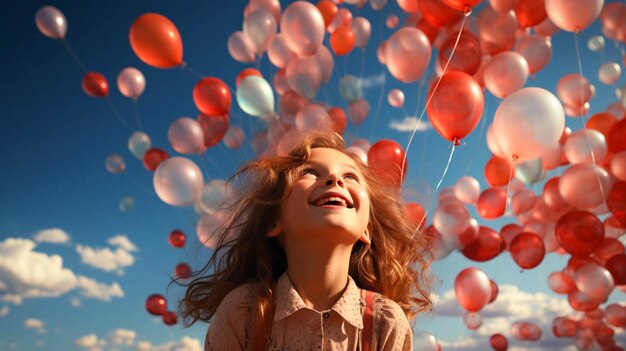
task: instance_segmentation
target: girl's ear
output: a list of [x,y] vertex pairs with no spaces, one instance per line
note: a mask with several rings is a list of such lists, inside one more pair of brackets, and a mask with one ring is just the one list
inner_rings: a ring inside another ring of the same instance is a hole
[[367,245],[370,245],[371,243],[371,239],[369,229],[366,228],[363,234],[360,238],[361,241]]
[[281,226],[277,224],[272,228],[270,229],[266,235],[266,237],[270,238],[275,237],[281,234],[282,232],[283,231]]

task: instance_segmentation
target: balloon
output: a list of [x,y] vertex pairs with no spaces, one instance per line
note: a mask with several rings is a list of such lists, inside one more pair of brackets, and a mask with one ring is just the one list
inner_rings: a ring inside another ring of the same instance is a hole
[[180,263],[176,265],[175,270],[175,277],[179,279],[187,279],[191,277],[192,273],[192,271],[190,267],[187,263]]
[[466,268],[457,275],[454,285],[454,289],[457,300],[462,307],[468,311],[473,312],[480,311],[488,301],[491,294],[491,287],[489,278],[484,272],[477,268]]
[[377,177],[392,186],[400,187],[402,183],[408,167],[408,163],[405,160],[405,153],[402,147],[395,141],[387,139],[383,139],[372,145],[368,152],[368,163],[371,170]]
[[147,150],[151,148],[151,141],[148,135],[140,131],[135,131],[131,136],[128,141],[128,149],[137,159],[142,160],[144,159],[144,155]]
[[327,28],[328,33],[333,33],[336,29],[342,26],[351,26],[352,20],[352,13],[349,9],[345,8],[341,8],[334,17],[333,20]]
[[614,184],[612,189],[610,191],[606,200],[607,205],[613,215],[614,219],[623,227],[626,223],[626,181],[619,181]]
[[[211,249],[215,249],[219,236],[219,231],[230,219],[229,214],[223,210],[220,210],[211,214],[206,214],[201,217],[196,226],[196,230],[198,239],[204,246]],[[226,240],[232,239],[232,237],[227,237]]]
[[470,8],[475,6],[481,2],[483,0],[443,0],[443,2],[452,8],[453,8],[460,11],[471,11],[471,9]]
[[395,28],[398,24],[399,20],[397,16],[393,15],[389,15],[386,20],[386,24],[387,28],[391,29]]
[[173,149],[182,154],[198,154],[204,152],[207,148],[204,143],[204,133],[202,128],[197,121],[188,117],[183,117],[174,121],[170,126],[168,130],[168,140]]
[[544,89],[532,87],[521,89],[504,99],[497,109],[494,117],[493,130],[497,142],[505,156],[515,158],[520,162],[539,157],[548,150],[556,146],[565,126],[565,118],[562,106],[558,99],[551,93]]
[[202,79],[195,84],[193,92],[193,99],[196,106],[202,113],[212,116],[218,116],[226,114],[229,112],[231,104],[231,94],[227,85],[220,79],[212,77],[208,77]]
[[88,95],[94,97],[107,97],[109,88],[108,83],[105,77],[99,73],[95,72],[90,72],[85,74],[82,80],[82,87],[84,92]]
[[520,340],[536,341],[540,339],[542,333],[540,328],[536,325],[532,323],[526,322],[522,322],[519,328]]
[[152,294],[147,298],[146,303],[146,309],[150,314],[157,315],[162,315],[166,312],[167,304],[166,300],[162,295],[156,294]]
[[368,19],[364,17],[357,17],[352,20],[351,27],[355,40],[355,45],[363,50],[369,41],[371,34],[371,25]]
[[399,89],[393,89],[388,93],[387,98],[388,102],[391,106],[399,108],[403,108],[404,102],[405,97],[403,92]]
[[505,242],[506,244],[506,249],[510,249],[510,244],[515,237],[522,232],[523,232],[523,227],[517,224],[508,224],[501,228],[500,235]]
[[345,75],[340,79],[339,86],[339,90],[341,95],[346,101],[350,103],[356,101],[362,97],[362,83],[361,79],[351,75]]
[[278,33],[274,38],[271,43],[267,51],[269,60],[278,68],[285,68],[290,61],[297,56],[290,50],[282,33]]
[[579,74],[575,73],[571,73],[564,76],[560,79],[557,85],[557,93],[560,99],[565,105],[573,107],[581,107],[592,98],[592,91],[588,80]]
[[432,333],[428,332],[420,332],[415,334],[413,338],[414,346],[414,351],[438,351],[439,349],[438,342],[436,338]]
[[179,230],[174,230],[169,234],[168,239],[168,241],[171,246],[176,248],[180,248],[184,247],[186,238],[185,233]]
[[118,88],[121,94],[129,98],[136,100],[142,94],[145,89],[146,84],[144,75],[138,69],[131,67],[127,67],[120,72],[117,77],[117,82]]
[[359,125],[364,122],[370,111],[370,107],[369,102],[365,99],[359,99],[349,104],[348,109],[348,115],[351,122],[355,125]]
[[534,74],[544,68],[551,60],[553,51],[551,42],[549,37],[537,35],[530,35],[522,38],[516,44],[515,51],[524,57],[528,64],[530,74]]
[[425,219],[426,213],[422,206],[416,203],[406,203],[405,208],[407,213],[407,217],[410,223],[416,228],[422,228],[425,226],[426,218]]
[[598,131],[590,129],[583,129],[578,131],[577,131],[568,137],[564,145],[565,156],[571,164],[585,163],[600,163],[607,157],[607,144],[603,135]]
[[556,26],[564,30],[572,32],[578,32],[584,29],[592,23],[598,16],[603,6],[604,0],[577,0],[573,1],[569,0],[545,0],[545,8],[547,15]]
[[166,203],[173,206],[185,206],[190,205],[199,200],[202,193],[203,181],[203,177],[202,173],[195,163],[188,159],[180,157],[172,157],[162,162],[156,170],[154,174],[154,179],[153,181],[155,190],[160,199]]
[[579,291],[593,297],[591,298],[606,299],[613,290],[615,286],[611,273],[603,267],[594,263],[590,263],[579,268],[576,273],[574,280]]
[[568,168],[561,177],[559,183],[559,191],[562,197],[570,206],[577,207],[581,209],[590,209],[602,204],[607,196],[611,192],[612,184],[608,172],[601,167],[590,163],[578,163]]
[[295,124],[296,128],[300,131],[319,130],[332,130],[332,123],[328,114],[325,108],[319,105],[311,104],[300,109],[295,117]]
[[397,79],[405,83],[414,82],[420,78],[428,66],[430,61],[431,51],[430,43],[425,34],[418,29],[405,27],[395,32],[387,41],[385,52],[385,59],[390,73]]
[[279,95],[283,95],[285,91],[292,90],[287,81],[285,69],[281,69],[276,72],[274,76],[273,83],[274,88]]
[[144,154],[143,159],[143,164],[145,168],[151,171],[155,171],[161,162],[167,159],[169,156],[167,152],[159,148],[151,148],[147,150]]
[[243,31],[251,40],[254,46],[256,53],[260,55],[265,52],[270,44],[273,40],[276,34],[277,28],[276,18],[266,9],[257,9],[244,18],[243,25]]
[[474,177],[468,176],[463,176],[457,180],[454,188],[455,196],[461,201],[467,204],[473,204],[477,201],[480,194],[480,185],[478,181]]
[[197,118],[197,120],[204,132],[204,142],[206,147],[210,147],[216,144],[221,141],[225,134],[228,128],[229,124],[229,120],[228,115],[216,116],[211,116],[200,114]]
[[434,84],[429,90],[429,96],[430,102],[426,109],[430,121],[436,131],[446,139],[451,141],[458,145],[459,141],[471,132],[477,125],[482,115],[484,107],[484,97],[481,88],[473,77],[463,72],[450,72],[444,74],[439,81],[439,85],[436,89]]
[[228,39],[227,44],[228,51],[232,58],[239,62],[246,63],[255,61],[255,45],[250,37],[245,33],[241,31],[236,31],[231,34]]
[[500,13],[488,6],[486,6],[479,12],[477,20],[480,38],[487,42],[498,45],[506,45],[515,41],[516,31],[518,24],[515,16],[513,12]]
[[600,35],[595,35],[597,36],[590,37],[587,42],[587,46],[590,51],[597,52],[603,49],[605,45],[605,40],[603,39],[605,38]]
[[626,151],[626,119],[622,119],[617,121],[610,130],[609,135],[608,142],[609,150],[615,153]]
[[516,4],[514,9],[517,20],[522,28],[538,25],[546,19],[547,15],[544,0],[518,0]]
[[543,168],[543,163],[541,158],[537,158],[539,159],[528,160],[517,165],[515,171],[515,178],[526,184],[533,184],[540,181],[544,178],[546,174]]
[[527,62],[521,54],[511,51],[507,51],[498,54],[491,59],[484,67],[483,76],[485,86],[495,97],[503,98],[510,95],[525,85],[529,72],[529,67]]
[[120,200],[118,205],[121,212],[129,212],[134,208],[135,204],[135,203],[133,198],[129,196],[125,196]]
[[310,56],[314,54],[322,44],[325,31],[325,23],[321,13],[313,4],[303,1],[296,1],[287,7],[281,17],[280,27],[288,47],[295,53],[300,56]]
[[208,182],[204,185],[202,190],[202,194],[198,203],[201,210],[205,213],[209,214],[213,214],[219,211],[221,207],[220,207],[231,193],[233,191],[227,182],[219,179],[215,179]]
[[420,12],[419,5],[419,1],[413,0],[397,0],[399,7],[403,10],[408,13],[418,13]]
[[528,232],[523,232],[516,236],[511,243],[510,249],[511,255],[516,263],[523,269],[531,269],[537,266],[542,262],[546,252],[543,240],[539,235]]
[[341,134],[344,132],[347,125],[347,118],[345,112],[341,108],[337,107],[333,107],[328,110],[329,116],[331,120],[335,132]]
[[177,315],[175,312],[169,311],[163,312],[162,319],[164,323],[164,324],[169,326],[174,325],[177,323]]
[[617,118],[613,114],[606,112],[600,112],[590,117],[585,126],[588,130],[589,129],[595,130],[603,134],[605,141],[608,141],[609,139],[610,130],[617,121]]
[[489,160],[486,164],[484,171],[485,177],[490,186],[499,186],[508,184],[512,178],[514,174],[515,169],[515,165],[508,160],[494,155]]
[[274,97],[271,86],[263,77],[253,76],[248,76],[243,79],[237,88],[236,95],[237,103],[243,111],[253,116],[261,117],[274,112]]
[[419,10],[422,14],[425,20],[432,25],[436,27],[443,27],[451,23],[453,23],[461,19],[464,14],[463,12],[456,10],[446,4],[441,0],[419,0],[418,3]]
[[488,303],[489,304],[495,301],[498,295],[499,291],[498,285],[494,282],[496,281],[490,279],[491,289],[491,294]]
[[294,59],[287,65],[286,74],[287,82],[292,89],[308,99],[311,99],[315,97],[323,79],[322,70],[318,62],[315,57],[303,57]]
[[479,229],[479,233],[476,239],[466,245],[461,251],[468,259],[479,262],[489,261],[499,255],[506,247],[506,243],[502,237],[496,232],[488,227],[480,226]]
[[603,83],[609,85],[615,84],[619,78],[621,74],[621,69],[618,63],[612,62],[606,62],[599,68],[598,73],[598,79]]
[[315,5],[321,14],[324,20],[325,27],[328,27],[331,22],[338,11],[337,5],[333,2],[329,0],[321,0]]
[[249,76],[252,76],[263,77],[261,73],[261,72],[254,68],[246,68],[240,72],[237,77],[236,82],[236,84],[237,88],[240,84],[241,80]]
[[490,219],[499,217],[504,214],[507,201],[507,193],[505,189],[499,188],[488,188],[482,192],[477,201],[476,205],[478,212],[483,218]]
[[264,9],[268,11],[273,15],[276,22],[280,21],[281,10],[281,6],[279,0],[250,0],[248,6],[246,7],[246,11],[243,16],[246,17],[253,12],[259,9]]
[[561,272],[554,272],[549,275],[548,280],[548,285],[555,293],[562,294],[568,294],[573,292],[577,290],[577,289],[573,280],[568,274]]
[[584,258],[590,255],[602,242],[604,238],[604,227],[595,215],[585,211],[572,210],[560,218],[556,224],[555,233],[557,239],[561,246],[574,257]]
[[530,210],[534,206],[536,197],[533,191],[528,189],[523,189],[523,190],[516,192],[511,201],[512,209],[515,214],[519,214]]
[[507,338],[503,335],[498,333],[499,334],[495,334],[491,335],[489,341],[492,348],[497,351],[506,351],[508,348],[508,342]]
[[46,36],[53,39],[64,39],[67,29],[67,22],[65,17],[62,12],[55,7],[51,6],[44,6],[39,8],[35,16],[35,23],[40,32]]
[[542,22],[532,28],[535,30],[536,34],[546,36],[551,36],[560,30],[559,29],[547,16]]
[[560,209],[564,208],[568,205],[563,198],[560,193],[559,188],[560,177],[554,177],[545,183],[543,190],[543,198],[545,202],[550,208],[555,209]]
[[355,44],[355,36],[350,26],[344,25],[339,27],[330,35],[330,45],[334,53],[339,56],[347,54],[351,52]]
[[578,329],[577,322],[569,318],[561,317],[556,317],[553,321],[553,332],[555,336],[560,337],[573,337],[576,333]]
[[621,305],[616,303],[614,303],[607,306],[605,310],[605,315],[606,319],[611,325],[622,328],[626,327],[626,306]]
[[466,327],[471,330],[477,330],[482,324],[482,319],[481,315],[477,312],[466,312],[463,319]]
[[132,49],[139,59],[147,64],[157,68],[169,68],[177,66],[183,63],[183,46],[181,37],[176,26],[167,17],[154,13],[148,13],[140,16],[132,23],[129,35],[130,42]]
[[322,72],[322,82],[327,83],[330,79],[333,71],[334,65],[334,61],[333,56],[330,52],[325,46],[321,46],[315,55],[316,60],[317,60]]
[[231,125],[227,130],[223,138],[224,143],[228,148],[233,149],[237,149],[241,147],[243,143],[245,136],[243,130],[237,126]]
[[453,34],[449,36],[441,45],[438,56],[438,63],[443,68],[448,62],[447,72],[454,71],[461,71],[471,75],[475,74],[481,66],[482,58],[482,53],[479,40],[469,31],[463,31],[460,36]]
[[594,310],[598,308],[601,302],[599,299],[595,299],[579,291],[574,291],[568,295],[568,301],[573,310],[587,312]]
[[438,205],[433,216],[433,225],[436,230],[444,235],[453,236],[457,236],[465,231],[468,227],[470,219],[469,213],[463,204],[457,200],[443,202]]
[[108,171],[113,174],[118,174],[124,172],[126,166],[125,165],[124,159],[120,155],[116,154],[112,154],[108,156],[107,157],[105,161],[105,166],[107,170]]

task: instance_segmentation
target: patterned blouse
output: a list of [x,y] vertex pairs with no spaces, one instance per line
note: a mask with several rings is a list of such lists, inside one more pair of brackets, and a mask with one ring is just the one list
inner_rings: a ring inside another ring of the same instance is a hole
[[[352,278],[348,276],[348,284],[343,294],[333,307],[324,311],[318,311],[307,307],[293,286],[286,272],[277,281],[275,298],[276,306],[269,338],[265,350],[283,351],[292,350],[347,350],[356,351],[360,350],[360,340],[363,323],[362,317],[365,304],[361,291]],[[205,344],[205,351],[220,350],[252,350],[255,330],[255,322],[252,317],[255,292],[253,284],[245,284],[230,291],[221,302],[208,329]],[[412,330],[402,309],[393,301],[375,292],[374,297],[374,318],[371,345],[371,350],[397,350],[408,351],[412,350]]]

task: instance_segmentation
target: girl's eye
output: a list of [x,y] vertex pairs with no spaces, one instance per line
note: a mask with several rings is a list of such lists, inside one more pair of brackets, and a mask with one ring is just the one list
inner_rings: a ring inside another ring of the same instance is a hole
[[310,174],[316,177],[319,177],[319,173],[313,169],[311,168],[307,168],[302,171],[302,176]]
[[358,182],[359,181],[359,177],[356,174],[352,173],[347,173],[344,175],[344,179],[350,179]]

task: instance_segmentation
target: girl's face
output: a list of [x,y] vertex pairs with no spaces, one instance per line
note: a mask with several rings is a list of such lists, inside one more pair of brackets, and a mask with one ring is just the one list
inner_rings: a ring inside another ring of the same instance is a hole
[[330,235],[339,242],[351,244],[361,239],[367,242],[369,238],[364,236],[369,219],[369,211],[370,203],[366,184],[363,176],[354,160],[342,152],[331,148],[314,148],[311,153],[311,157],[298,174],[293,188],[281,205],[278,226],[288,237],[304,235],[308,238],[321,235]]

